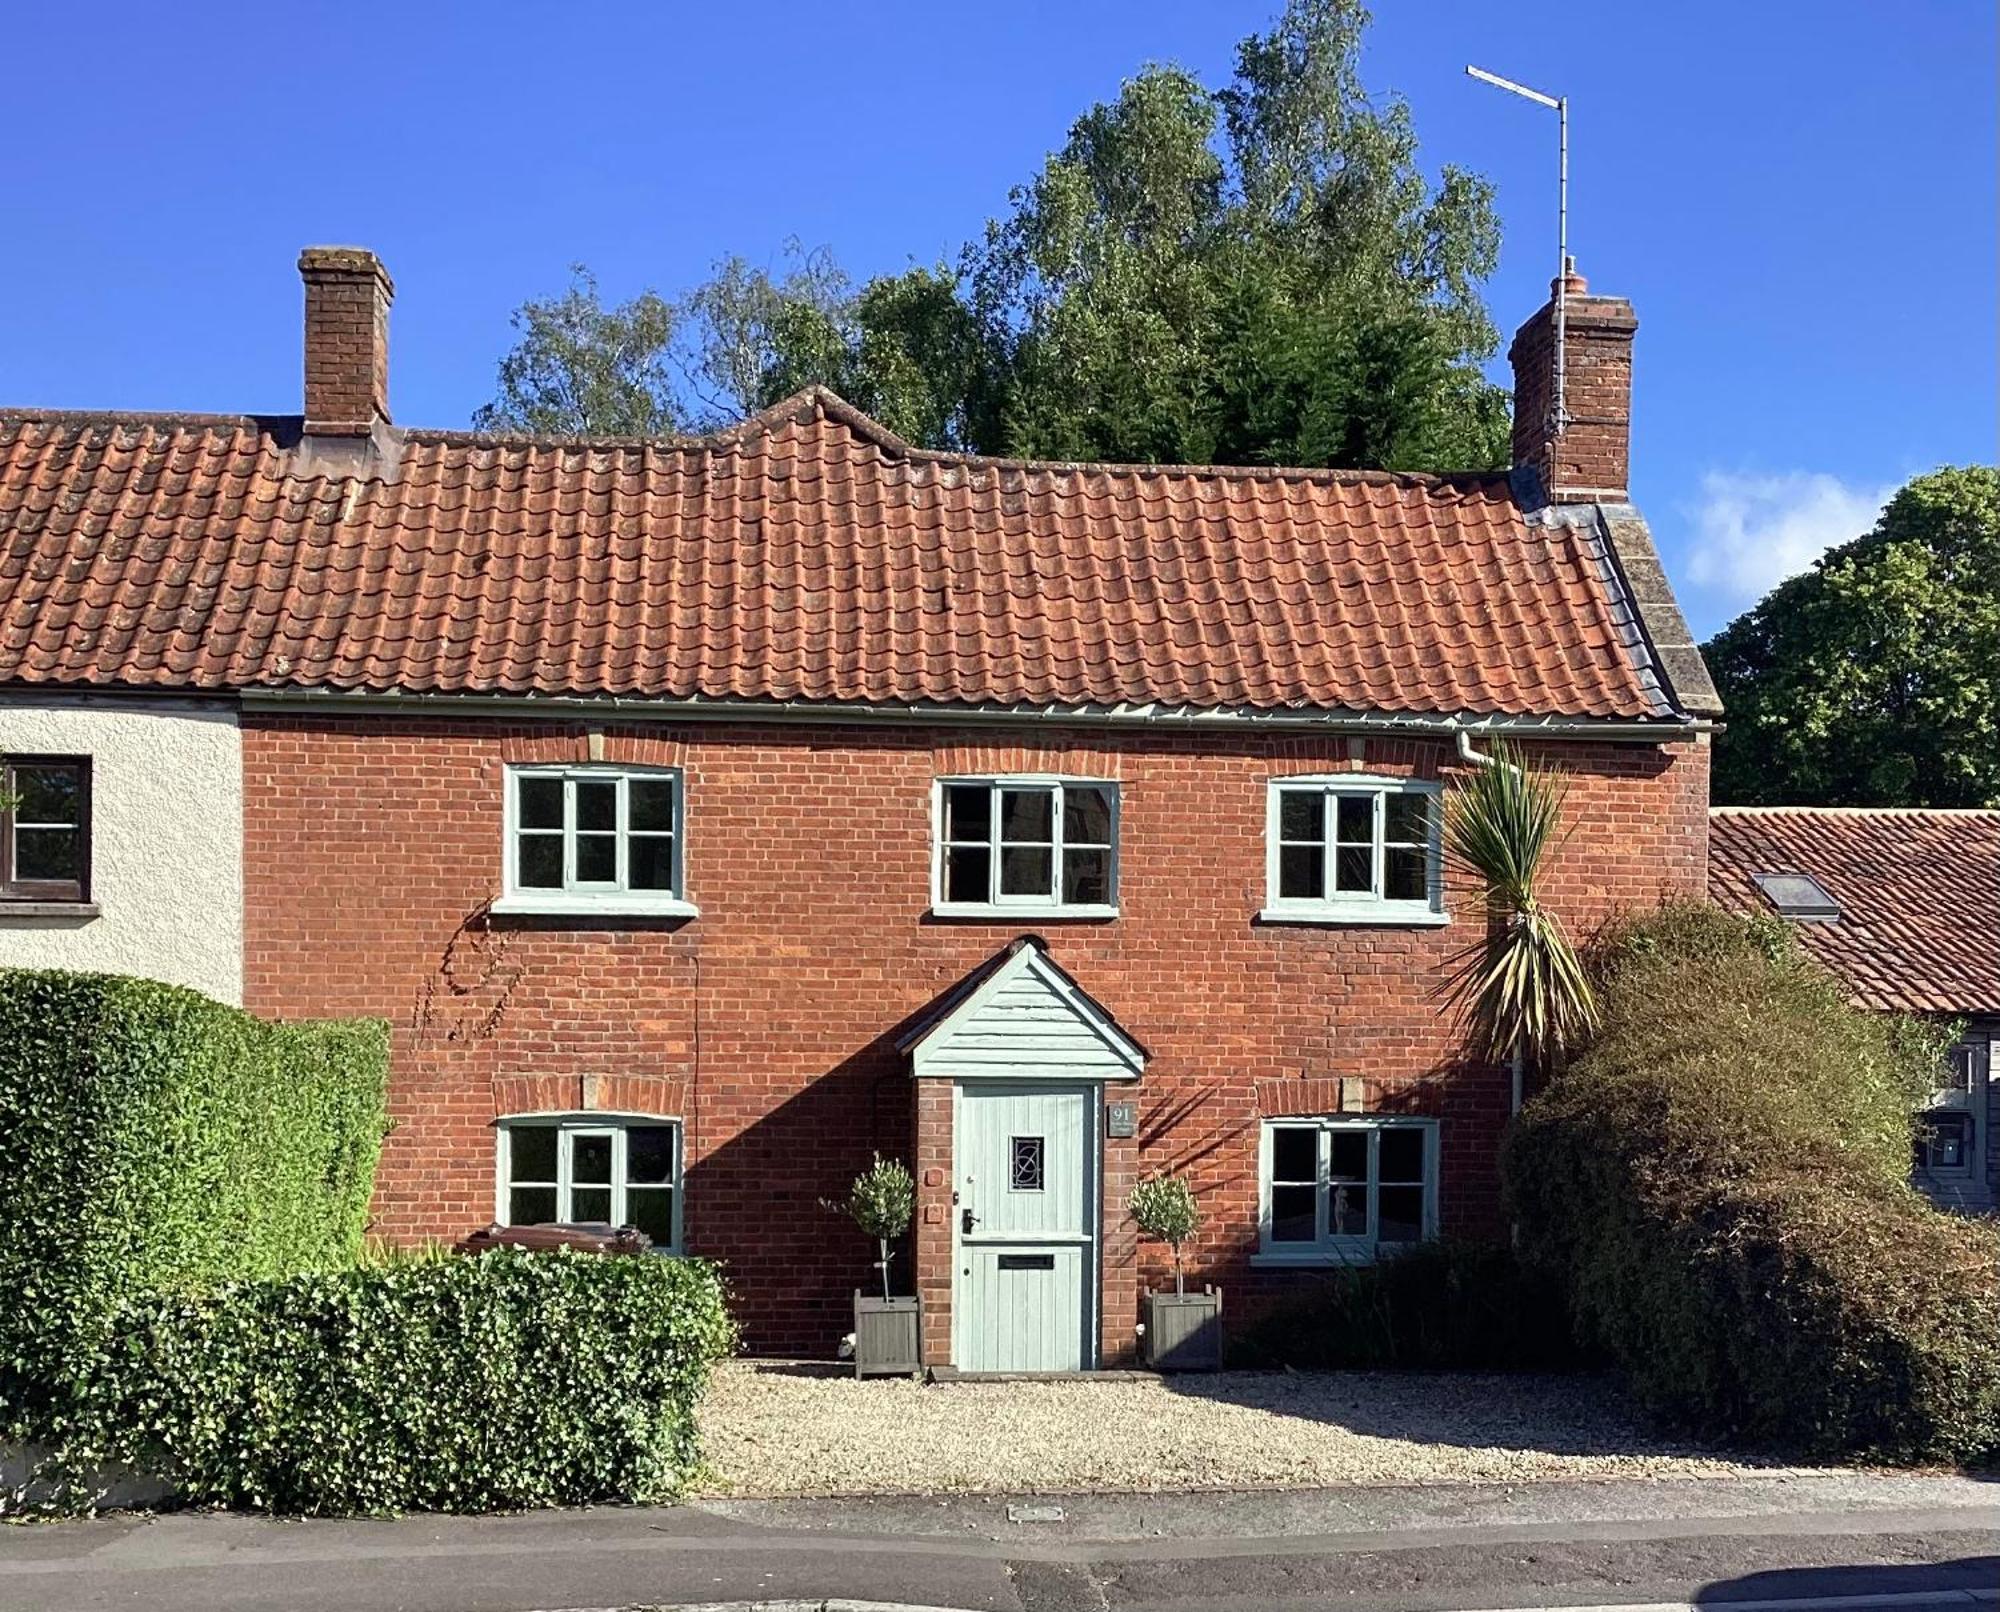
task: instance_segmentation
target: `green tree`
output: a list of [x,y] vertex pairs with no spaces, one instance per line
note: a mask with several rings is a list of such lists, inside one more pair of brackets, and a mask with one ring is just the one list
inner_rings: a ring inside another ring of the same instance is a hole
[[[1270,32],[1243,40],[1230,83],[1213,89],[1179,67],[1150,65],[1074,123],[1065,142],[953,265],[917,266],[854,286],[827,253],[789,248],[777,274],[734,258],[644,326],[646,360],[582,364],[571,335],[632,336],[637,306],[543,304],[512,358],[493,423],[529,423],[534,413],[514,400],[525,380],[587,371],[628,394],[622,413],[712,425],[822,382],[919,445],[1019,456],[1124,461],[1477,468],[1506,462],[1506,400],[1479,369],[1498,344],[1479,289],[1497,261],[1498,231],[1487,181],[1448,166],[1434,186],[1421,171],[1408,107],[1368,96],[1357,71],[1368,12],[1357,0],[1291,0]],[[536,387],[566,400],[573,386]]]
[[479,430],[591,435],[660,435],[679,429],[684,417],[675,395],[668,358],[678,322],[675,308],[649,289],[621,306],[605,308],[594,276],[582,264],[574,264],[569,289],[560,296],[524,304],[511,318],[520,340],[500,363],[498,396],[475,412],[472,423]]
[[1969,807],[2000,805],[2000,469],[1976,466],[1942,469],[1911,481],[1886,507],[1873,531],[1824,555],[1811,570],[1784,583],[1705,646],[1704,653],[1724,702],[1727,727],[1716,749],[1714,796],[1723,803]]

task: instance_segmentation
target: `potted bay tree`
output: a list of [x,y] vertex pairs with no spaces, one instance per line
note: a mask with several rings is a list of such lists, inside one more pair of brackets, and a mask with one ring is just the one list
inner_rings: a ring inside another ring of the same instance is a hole
[[1199,1227],[1202,1218],[1193,1191],[1184,1177],[1163,1174],[1136,1184],[1130,1202],[1131,1213],[1143,1235],[1169,1244],[1174,1261],[1174,1291],[1146,1294],[1146,1356],[1148,1365],[1160,1370],[1219,1369],[1222,1361],[1221,1292],[1212,1286],[1194,1295],[1185,1291],[1181,1249]]
[[891,1288],[892,1244],[907,1233],[913,1216],[915,1195],[913,1178],[902,1162],[877,1157],[854,1181],[846,1202],[832,1206],[848,1216],[879,1248],[880,1298],[864,1290],[855,1291],[854,1359],[856,1376],[918,1373],[922,1370],[920,1326],[922,1305],[919,1296],[893,1296]]

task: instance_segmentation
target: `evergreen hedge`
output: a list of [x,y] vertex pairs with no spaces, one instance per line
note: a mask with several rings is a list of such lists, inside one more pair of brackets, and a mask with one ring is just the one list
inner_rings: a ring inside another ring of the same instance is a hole
[[1502,1156],[1510,1201],[1528,1256],[1564,1277],[1579,1324],[1615,1356],[1653,1407],[1706,1432],[1817,1457],[1969,1462],[2000,1453],[2000,1228],[1938,1212],[1908,1184],[1915,1108],[1936,1079],[1940,1029],[1849,1007],[1837,982],[1801,952],[1781,925],[1687,903],[1635,920],[1605,940],[1598,961],[1602,1031],[1521,1115]]
[[388,1027],[376,1021],[284,1025],[268,1023],[184,988],[107,974],[0,970],[0,1260],[0,1431],[30,1408],[48,1358],[79,1346],[123,1298],[147,1290],[189,1290],[219,1281],[341,1268],[359,1255],[385,1119]]
[[48,1510],[83,1510],[96,1498],[104,1467],[128,1466],[167,1483],[182,1501],[304,1514],[352,1514],[424,1509],[465,1512],[610,1500],[659,1501],[678,1495],[698,1465],[694,1410],[712,1363],[735,1342],[719,1276],[705,1262],[648,1255],[613,1257],[500,1248],[475,1257],[451,1257],[128,1298],[88,1351],[68,1357],[54,1370],[35,1433],[48,1452],[36,1475],[37,1501]]

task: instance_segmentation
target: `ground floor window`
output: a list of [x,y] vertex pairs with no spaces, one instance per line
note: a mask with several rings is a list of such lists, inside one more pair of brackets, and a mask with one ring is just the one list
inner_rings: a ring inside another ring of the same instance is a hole
[[1276,1262],[1355,1262],[1436,1236],[1437,1126],[1434,1120],[1367,1116],[1274,1118],[1263,1125],[1260,1154],[1261,1208],[1260,1257]]
[[498,1219],[509,1225],[554,1223],[635,1226],[663,1250],[679,1248],[681,1148],[680,1126],[670,1120],[592,1116],[523,1116],[501,1122],[498,1145]]
[[1968,1169],[1972,1159],[1973,1117],[1963,1110],[1940,1109],[1921,1114],[1916,1128],[1914,1165],[1918,1170],[1930,1172],[1962,1172]]

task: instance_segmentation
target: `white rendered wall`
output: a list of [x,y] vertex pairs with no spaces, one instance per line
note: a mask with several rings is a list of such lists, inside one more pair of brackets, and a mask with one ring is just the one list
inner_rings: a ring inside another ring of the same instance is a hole
[[99,909],[94,918],[10,916],[0,902],[0,967],[54,967],[133,974],[189,986],[235,1005],[242,993],[242,774],[239,731],[233,711],[182,704],[57,702],[36,696],[0,695],[0,754],[88,755],[92,763],[90,902]]

